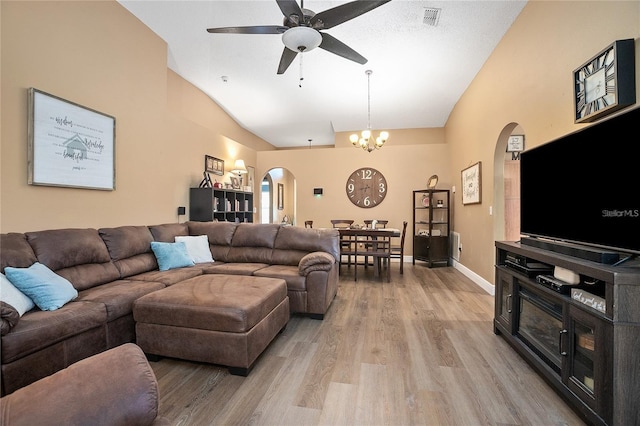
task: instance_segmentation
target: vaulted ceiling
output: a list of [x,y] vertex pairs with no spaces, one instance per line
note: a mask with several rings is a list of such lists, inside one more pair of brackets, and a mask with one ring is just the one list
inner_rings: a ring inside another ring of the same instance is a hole
[[[277,70],[284,47],[280,34],[210,34],[206,28],[236,26],[283,25],[283,14],[275,0],[243,1],[200,0],[194,1],[162,0],[118,0],[121,4],[163,39],[168,45],[168,67],[208,95],[243,127],[277,147],[282,148],[315,145],[334,145],[334,132],[366,129],[368,125],[368,84],[366,70],[373,70],[370,79],[370,122],[372,129],[385,130],[444,126],[455,104],[525,5],[527,1],[435,1],[393,0],[365,14],[323,31],[343,42],[369,60],[362,65],[318,48],[297,56],[285,73],[278,75]],[[317,13],[347,3],[343,1],[307,1],[302,6]],[[389,143],[394,143],[392,131]]]

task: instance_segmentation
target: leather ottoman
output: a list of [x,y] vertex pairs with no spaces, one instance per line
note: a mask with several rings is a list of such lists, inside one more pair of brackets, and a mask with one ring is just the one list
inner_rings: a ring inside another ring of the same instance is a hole
[[231,374],[246,376],[259,356],[280,331],[284,329],[289,319],[289,302],[285,280],[281,279],[249,276],[205,274],[181,282],[141,297],[134,303],[133,314],[136,325],[136,342],[148,356],[163,356],[227,366]]

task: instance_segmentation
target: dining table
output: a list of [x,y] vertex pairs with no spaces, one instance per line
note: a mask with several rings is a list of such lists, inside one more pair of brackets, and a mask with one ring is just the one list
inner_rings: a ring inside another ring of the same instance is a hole
[[377,279],[380,275],[382,261],[386,259],[387,265],[387,280],[390,281],[390,270],[391,238],[396,237],[400,237],[401,233],[400,229],[390,228],[349,227],[349,228],[338,228],[340,236],[341,255],[349,255],[354,257],[354,280],[357,281],[357,256],[365,256],[365,267],[368,261],[368,257],[373,257],[374,275]]

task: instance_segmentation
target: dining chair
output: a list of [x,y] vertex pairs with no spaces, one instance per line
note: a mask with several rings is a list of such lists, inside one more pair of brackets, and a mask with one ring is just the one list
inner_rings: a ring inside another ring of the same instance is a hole
[[313,220],[307,220],[303,223],[305,224],[305,228],[313,228]]
[[336,219],[332,220],[331,221],[332,227],[335,228],[349,228],[354,222],[354,220]]
[[[343,256],[347,259],[347,265],[350,269],[352,262],[351,262],[354,249],[355,239],[352,237],[346,237],[340,236],[340,264],[344,263],[342,262]],[[337,229],[341,228],[346,229],[350,228],[354,221],[350,219],[335,219],[330,221],[332,225],[332,227]]]
[[[376,228],[385,228],[389,221],[387,220],[376,220]],[[373,221],[372,219],[368,219],[363,221],[364,224],[366,228],[372,228]],[[364,264],[365,268],[369,266],[369,261],[368,256],[365,255]]]
[[408,222],[404,220],[400,238],[400,243],[395,245],[393,244],[391,245],[390,254],[390,259],[399,258],[400,260],[400,273],[403,274],[404,244],[405,242],[406,230]]

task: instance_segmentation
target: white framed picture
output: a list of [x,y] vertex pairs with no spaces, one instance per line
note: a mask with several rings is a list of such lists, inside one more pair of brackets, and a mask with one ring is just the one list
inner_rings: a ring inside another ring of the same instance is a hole
[[481,162],[478,162],[463,170],[462,171],[462,205],[477,204],[481,203]]
[[28,184],[106,190],[115,190],[115,118],[109,115],[82,106],[30,87],[28,94]]

